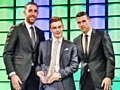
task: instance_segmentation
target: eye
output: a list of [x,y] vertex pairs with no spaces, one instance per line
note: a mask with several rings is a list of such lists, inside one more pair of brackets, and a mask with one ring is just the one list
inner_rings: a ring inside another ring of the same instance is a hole
[[86,20],[81,21],[84,22],[86,22]]
[[80,22],[76,22],[79,24],[80,24]]
[[34,10],[34,12],[38,12],[38,10]]
[[58,28],[61,28],[63,26],[58,26]]
[[29,9],[29,12],[32,12],[32,9]]
[[56,29],[56,27],[52,27],[52,29]]

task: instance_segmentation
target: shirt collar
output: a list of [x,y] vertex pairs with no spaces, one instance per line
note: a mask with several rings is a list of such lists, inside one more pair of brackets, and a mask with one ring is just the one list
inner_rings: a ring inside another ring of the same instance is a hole
[[52,38],[53,42],[58,41],[56,40],[60,41],[60,44],[62,42],[63,38],[62,36],[60,39],[56,39],[53,35]]
[[[26,20],[24,21],[27,28],[28,29],[30,29],[31,26]],[[33,27],[34,29],[34,24]]]

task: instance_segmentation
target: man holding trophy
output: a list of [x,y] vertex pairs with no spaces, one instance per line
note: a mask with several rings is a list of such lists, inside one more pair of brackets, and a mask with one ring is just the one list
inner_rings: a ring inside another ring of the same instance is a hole
[[62,34],[64,28],[63,23],[60,17],[54,17],[50,19],[50,30],[52,33],[52,39],[47,40],[43,42],[41,42],[39,50],[38,65],[36,68],[36,71],[37,75],[40,79],[40,84],[43,83],[40,86],[39,90],[43,89],[41,90],[76,90],[73,77],[73,73],[75,73],[78,69],[78,62],[77,49],[75,45],[71,42],[68,40],[64,40]]

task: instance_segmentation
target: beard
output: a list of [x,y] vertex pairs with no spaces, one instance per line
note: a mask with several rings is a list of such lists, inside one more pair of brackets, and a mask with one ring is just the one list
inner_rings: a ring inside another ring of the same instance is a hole
[[31,18],[27,18],[26,21],[31,25],[33,25],[36,19],[34,20],[29,19]]

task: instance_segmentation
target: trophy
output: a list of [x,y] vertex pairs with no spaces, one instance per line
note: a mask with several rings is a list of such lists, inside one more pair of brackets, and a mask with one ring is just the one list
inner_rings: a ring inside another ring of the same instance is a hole
[[54,71],[54,70],[51,66],[47,66],[44,64],[41,65],[42,70],[44,73],[45,80],[48,82]]

